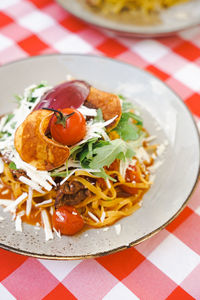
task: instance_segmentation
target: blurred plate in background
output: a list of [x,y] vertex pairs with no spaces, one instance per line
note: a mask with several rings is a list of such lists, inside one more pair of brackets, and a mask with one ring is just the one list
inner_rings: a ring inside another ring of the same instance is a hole
[[[146,23],[150,23],[145,26],[145,21],[141,21],[141,18],[137,17],[137,21],[133,22],[128,21],[124,22],[120,22],[118,18],[107,18],[95,12],[90,9],[84,4],[85,0],[58,0],[56,1],[68,11],[77,17],[93,25],[102,27],[102,28],[114,31],[121,35],[132,36],[148,37],[170,35],[184,29],[200,24],[200,0],[192,0],[186,3],[173,6],[173,7],[163,10],[161,12],[156,18],[155,20],[148,20]],[[126,17],[123,19],[127,19]]]

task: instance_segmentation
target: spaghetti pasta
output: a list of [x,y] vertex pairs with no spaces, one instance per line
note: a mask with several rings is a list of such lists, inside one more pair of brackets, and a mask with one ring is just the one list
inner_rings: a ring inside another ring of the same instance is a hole
[[118,14],[123,11],[141,11],[145,13],[146,14],[148,14],[153,11],[159,11],[160,9],[167,8],[180,3],[186,2],[189,0],[86,0],[88,4],[100,10],[105,14],[110,13]]

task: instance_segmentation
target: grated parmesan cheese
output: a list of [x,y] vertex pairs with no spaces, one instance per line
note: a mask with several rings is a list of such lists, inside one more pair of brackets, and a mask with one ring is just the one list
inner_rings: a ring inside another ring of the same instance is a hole
[[109,227],[104,227],[103,230],[105,232],[109,230]]
[[159,161],[155,162],[155,164],[149,167],[148,166],[148,170],[152,173],[154,173],[163,163],[163,161]]
[[61,239],[61,235],[60,231],[57,231],[53,226],[53,230],[60,239]]
[[29,216],[31,211],[32,205],[33,190],[30,186],[29,188],[29,190],[28,197],[26,203],[26,215]]
[[20,176],[19,178],[19,182],[20,181],[25,184],[29,186],[33,189],[37,191],[42,194],[44,194],[44,192],[39,186],[39,185],[31,180],[24,176]]
[[8,206],[5,208],[4,207],[4,212],[11,211],[11,212],[15,210],[16,210],[17,206],[25,200],[28,195],[25,191],[24,193],[22,193],[15,201],[11,201],[13,202]]
[[88,214],[91,219],[97,223],[99,223],[99,219],[92,213],[89,211],[88,210]]
[[49,200],[45,200],[42,202],[35,204],[35,207],[39,207],[44,205],[49,204],[53,202],[52,199],[47,199]]
[[16,215],[21,217],[25,215],[25,211],[23,210],[21,211]]
[[141,163],[145,161],[150,162],[150,157],[146,151],[143,147],[140,147],[140,148],[136,150],[136,155],[135,155]]
[[49,211],[52,216],[54,212],[54,210],[53,206],[51,206]]
[[115,224],[117,225],[114,225],[117,236],[118,235],[121,233],[121,225],[119,224]]
[[150,136],[144,139],[144,141],[149,142],[151,142],[157,138],[154,134],[153,136]]
[[83,105],[81,105],[77,110],[81,113],[82,113],[84,117],[90,116],[92,117],[96,117],[97,115],[97,110],[95,109],[89,108]]
[[108,189],[112,189],[111,188],[110,180],[108,178],[105,180],[107,185]]
[[4,163],[2,159],[0,157],[0,174],[3,173],[4,169]]
[[9,193],[9,190],[7,189],[3,191],[0,193],[3,195],[5,195]]
[[70,174],[63,179],[60,183],[61,186],[65,181],[66,181],[77,171],[84,170],[82,171],[87,171],[89,173],[94,172],[92,173],[100,172],[100,170],[96,169],[98,170],[94,169],[87,169],[81,168],[78,168],[74,169],[74,170],[70,172]]
[[162,155],[164,152],[166,148],[164,144],[160,144],[157,148],[156,152],[158,156],[158,157],[162,156]]
[[15,230],[19,232],[22,232],[22,223],[21,216],[18,215],[16,218],[15,223]]
[[36,226],[34,226],[35,231],[36,230],[40,230],[40,227]]
[[41,215],[44,226],[45,236],[45,240],[47,241],[51,239],[53,239],[53,234],[51,228],[51,227],[48,216],[47,212],[44,208],[41,212]]
[[100,221],[103,223],[105,219],[106,216],[105,211],[103,211],[101,216]]

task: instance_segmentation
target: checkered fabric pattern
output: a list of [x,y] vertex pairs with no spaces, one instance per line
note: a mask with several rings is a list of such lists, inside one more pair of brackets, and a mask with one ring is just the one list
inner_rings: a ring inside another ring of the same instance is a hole
[[[20,299],[24,300],[53,299],[81,299],[86,300],[102,299],[106,300],[117,299],[135,300],[140,299],[148,300],[167,299],[200,299],[200,190],[199,184],[188,205],[174,221],[157,235],[137,246],[115,254],[95,259],[80,261],[49,261],[25,257],[0,249],[0,299]],[[200,26],[180,33],[176,36],[151,39],[145,39],[117,37],[113,33],[109,33],[96,29],[72,16],[52,0],[0,0],[0,65],[29,56],[50,53],[92,53],[112,57],[140,67],[156,75],[175,91],[190,108],[197,122],[200,120]]]

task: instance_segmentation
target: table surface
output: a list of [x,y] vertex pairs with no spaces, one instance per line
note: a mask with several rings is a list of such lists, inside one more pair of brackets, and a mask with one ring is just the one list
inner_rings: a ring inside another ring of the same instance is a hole
[[[133,299],[145,299],[149,300],[166,299],[200,299],[200,201],[200,185],[199,183],[188,205],[178,217],[162,231],[155,236],[135,247],[107,256],[95,259],[72,261],[50,261],[31,258],[15,254],[4,250],[0,250],[0,299],[33,299],[85,299],[89,300],[98,299]],[[0,64],[2,65],[11,61],[34,55],[39,55],[49,53],[87,53],[107,56],[127,62],[153,73],[162,80],[178,94],[191,110],[197,122],[199,122],[200,114],[200,26],[182,32],[174,36],[154,39],[125,38],[115,36],[115,34],[96,29],[72,16],[52,0],[0,0]]]

